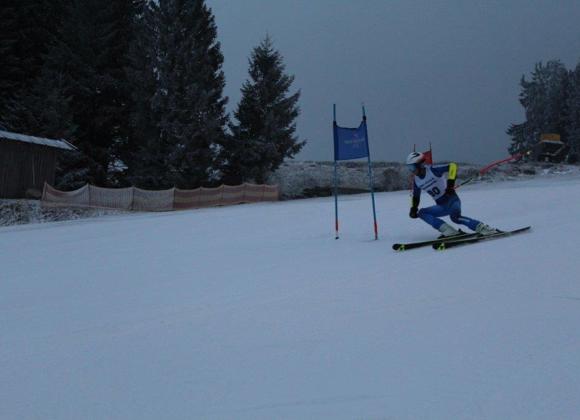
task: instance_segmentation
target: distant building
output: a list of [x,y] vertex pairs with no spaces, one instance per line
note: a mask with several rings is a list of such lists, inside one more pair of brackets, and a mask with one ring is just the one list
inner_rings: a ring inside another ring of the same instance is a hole
[[54,182],[57,153],[66,150],[75,150],[76,148],[65,140],[55,140],[18,134],[0,130],[0,198],[23,198],[27,196],[36,196],[42,191],[45,181],[53,186]]
[[553,133],[544,133],[540,135],[540,141],[533,149],[533,155],[535,160],[544,162],[561,163],[565,160],[569,151],[568,145],[562,141],[559,134]]

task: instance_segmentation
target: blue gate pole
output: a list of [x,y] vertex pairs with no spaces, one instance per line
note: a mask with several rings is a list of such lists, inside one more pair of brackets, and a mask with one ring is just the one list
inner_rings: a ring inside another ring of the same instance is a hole
[[333,126],[334,148],[334,189],[333,187],[335,202],[335,239],[339,239],[339,231],[338,210],[338,193],[337,191],[338,179],[336,153],[337,144],[336,143],[337,139],[336,138],[336,103],[333,106]]
[[378,240],[378,227],[377,223],[375,201],[374,190],[374,186],[371,166],[370,151],[368,143],[368,134],[366,120],[366,114],[364,105],[362,105],[363,121],[364,123],[365,137],[367,144],[368,173],[369,179],[369,185],[371,192],[372,207],[373,213],[374,228],[375,240]]

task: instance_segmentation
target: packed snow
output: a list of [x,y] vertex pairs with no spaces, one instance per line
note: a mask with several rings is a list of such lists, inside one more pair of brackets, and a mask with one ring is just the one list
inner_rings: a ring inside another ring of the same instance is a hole
[[157,214],[115,215],[90,219],[0,228],[0,419],[546,419],[573,419],[580,414],[580,232],[580,177],[575,173],[526,180],[465,186],[460,191],[465,214],[504,229],[533,225],[530,233],[439,252],[428,248],[399,253],[392,251],[392,242],[430,239],[438,234],[421,221],[408,219],[409,194],[405,191],[376,194],[380,238],[374,241],[370,196],[366,194],[339,197],[340,239],[334,240],[334,200],[330,197]]

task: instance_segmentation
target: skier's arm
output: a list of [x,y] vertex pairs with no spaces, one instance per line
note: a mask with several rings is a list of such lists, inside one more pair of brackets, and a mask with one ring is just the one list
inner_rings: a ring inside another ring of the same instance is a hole
[[450,194],[455,192],[455,183],[457,175],[457,167],[456,163],[451,162],[449,165],[447,183],[446,194]]
[[417,218],[418,216],[418,208],[420,200],[421,190],[421,189],[417,187],[417,186],[414,182],[413,187],[413,194],[411,200],[411,207],[409,215],[412,218]]
[[415,184],[417,183],[413,183],[413,188],[412,203],[412,207],[418,207],[419,205],[421,193],[421,189]]

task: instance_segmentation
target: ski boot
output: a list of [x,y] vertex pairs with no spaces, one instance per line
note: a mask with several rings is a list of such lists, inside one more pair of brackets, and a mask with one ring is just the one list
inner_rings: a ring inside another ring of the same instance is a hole
[[501,233],[501,231],[495,228],[493,228],[488,225],[483,223],[479,223],[476,228],[476,232],[483,236],[490,235],[498,233]]
[[446,238],[463,234],[464,232],[461,231],[454,228],[448,224],[447,223],[443,223],[438,229],[441,233],[441,235],[437,238],[439,239]]

